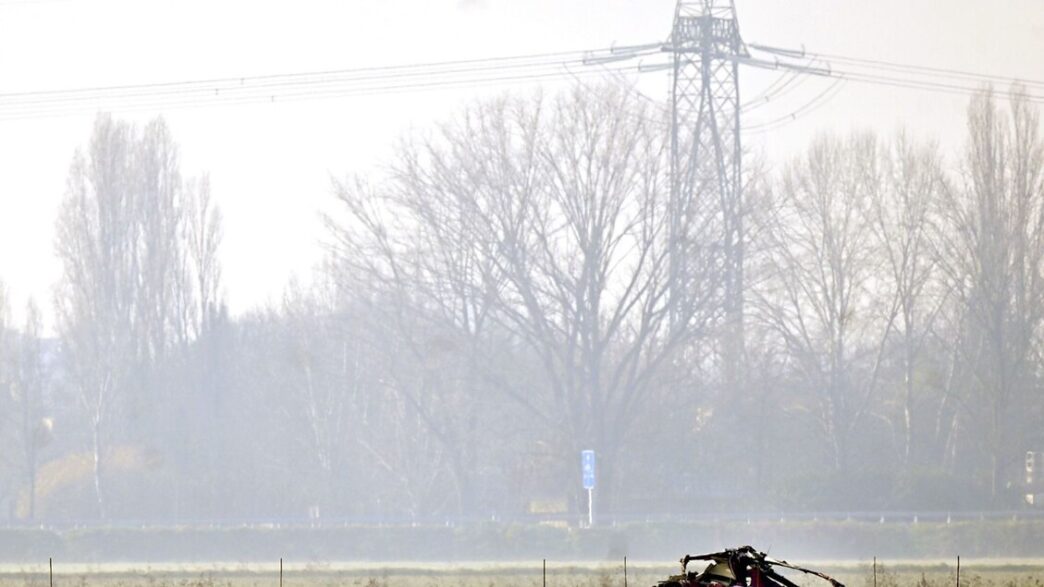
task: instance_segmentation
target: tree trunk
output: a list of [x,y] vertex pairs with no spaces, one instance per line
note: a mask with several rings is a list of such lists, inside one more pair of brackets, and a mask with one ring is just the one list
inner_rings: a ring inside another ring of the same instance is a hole
[[92,431],[93,472],[93,479],[96,499],[99,517],[103,520],[107,518],[103,488],[102,476],[103,466],[103,461],[101,437],[101,425],[100,418],[96,417]]
[[910,334],[911,325],[908,319],[906,327],[905,356],[905,369],[903,417],[904,423],[904,441],[903,464],[905,469],[909,472],[914,459],[914,437],[913,424],[914,372],[914,356]]

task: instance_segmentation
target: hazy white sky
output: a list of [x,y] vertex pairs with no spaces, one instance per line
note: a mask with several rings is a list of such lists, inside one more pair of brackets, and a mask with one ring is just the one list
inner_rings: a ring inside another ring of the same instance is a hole
[[[398,64],[591,48],[664,40],[668,34],[674,0],[0,0],[0,93]],[[291,275],[305,279],[322,254],[319,210],[331,204],[330,179],[378,167],[400,134],[451,115],[462,104],[492,92],[482,89],[344,98],[283,104],[231,105],[126,114],[137,121],[163,113],[181,147],[184,173],[210,172],[214,196],[226,215],[226,237],[222,254],[227,295],[235,313],[278,298]],[[1044,0],[805,0],[737,0],[743,36],[750,41],[827,53],[957,69],[1028,79],[1044,79]],[[51,288],[60,275],[53,253],[53,223],[72,153],[89,138],[93,114],[46,119],[0,120],[0,277],[10,289],[16,314],[31,295],[49,310]],[[887,133],[903,126],[920,135],[937,137],[951,156],[959,147],[967,98],[850,83],[825,106],[770,133],[750,136],[747,143],[778,163],[821,129],[875,128]],[[744,116],[751,124],[787,115],[822,91],[830,82],[813,79]],[[643,74],[640,88],[655,99],[666,97],[666,73]],[[751,97],[779,74],[756,71],[744,75],[742,93]]]

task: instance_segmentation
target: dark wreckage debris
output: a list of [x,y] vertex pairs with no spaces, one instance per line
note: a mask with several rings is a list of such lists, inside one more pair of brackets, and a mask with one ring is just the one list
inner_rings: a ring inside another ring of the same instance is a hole
[[[845,587],[842,583],[823,573],[796,566],[781,560],[771,558],[749,545],[716,553],[697,555],[687,555],[681,559],[682,573],[659,582],[657,587],[798,587],[796,583],[780,574],[779,569],[788,569],[817,577],[827,582],[833,587]],[[708,561],[708,566],[701,572],[688,570],[689,563],[695,561]]]

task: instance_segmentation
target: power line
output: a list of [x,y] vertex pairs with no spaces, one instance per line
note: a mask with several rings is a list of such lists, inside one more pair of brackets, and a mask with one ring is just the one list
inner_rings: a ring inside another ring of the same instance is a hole
[[846,80],[843,78],[838,78],[829,86],[806,103],[789,114],[767,122],[745,127],[743,130],[752,134],[758,134],[778,128],[796,120],[816,110],[830,101],[839,94]]
[[581,58],[591,51],[564,51],[513,56],[380,66],[374,66],[259,75],[219,77],[178,81],[115,85],[51,90],[0,93],[0,100],[24,97],[28,98],[48,96],[75,95],[87,93],[133,91],[153,89],[165,89],[192,86],[206,86],[218,84],[242,84],[273,80],[292,80],[319,76],[346,75],[386,71],[432,70],[444,67],[474,65],[489,63],[509,64],[515,62],[554,58],[556,63],[567,57]]
[[[863,84],[924,91],[936,93],[965,96],[973,96],[981,92],[982,88],[941,83],[920,79],[900,78],[834,69],[829,75],[823,77],[835,78],[835,83],[816,95],[813,99],[786,115],[770,121],[751,126],[744,127],[743,131],[757,134],[778,128],[803,117],[827,103],[839,94],[844,82],[849,81]],[[1033,104],[1044,104],[1044,96],[1025,93],[1024,98]],[[806,78],[812,74],[805,74]]]
[[[791,93],[795,90],[800,87],[812,76],[810,75],[802,75],[802,70],[788,69],[784,75],[790,74],[785,83],[774,89],[768,89],[761,94],[741,104],[741,112],[746,113],[777,100],[783,96]],[[809,60],[803,67],[812,67],[816,60]]]
[[754,107],[768,101],[768,97],[777,91],[777,87],[781,89],[787,87],[794,79],[798,77],[796,73],[792,71],[786,71],[779,76],[768,86],[764,89],[755,97],[740,104],[741,108],[747,108]]
[[[572,65],[594,64],[608,72],[636,71],[640,73],[662,69],[644,64],[637,69],[606,66],[657,51],[658,43],[632,47],[535,53],[523,55],[257,75],[218,77],[175,81],[0,93],[0,119],[67,115],[99,109],[127,110],[198,105],[299,101],[310,96],[329,97],[393,93],[472,85],[514,84],[529,81],[564,79],[574,75],[561,69]],[[754,98],[742,104],[741,111],[750,111],[794,91],[812,75],[881,86],[971,96],[983,89],[969,82],[1012,81],[1004,77],[950,69],[904,64],[825,53],[802,53],[767,48],[780,55],[808,57],[804,63],[758,61],[754,66],[785,69],[784,73]],[[744,129],[755,130],[797,119],[837,95],[826,90],[786,116]],[[1044,103],[1044,95],[1026,93],[1026,98],[1033,103]],[[1044,87],[1042,80],[1023,80],[1027,88]]]
[[[826,77],[844,77],[849,80],[895,87],[969,95],[977,93],[983,89],[982,84],[997,82],[1015,82],[1023,84],[1027,88],[1044,88],[1044,80],[1023,79],[951,69],[852,57],[828,53],[801,52],[829,65],[826,69],[806,71],[803,66],[777,60],[772,67],[794,69],[798,72]],[[794,52],[753,44],[755,48],[779,54]],[[1044,100],[1044,95],[1031,94],[1027,91],[1027,98],[1035,102]],[[975,85],[960,82],[980,82]],[[835,68],[835,63],[843,65]]]
[[[773,120],[744,128],[744,132],[757,134],[778,128],[794,121],[821,107],[839,94],[845,81],[849,81],[867,85],[925,91],[934,93],[965,96],[974,96],[984,90],[981,84],[999,81],[1020,81],[1026,88],[1022,95],[1028,101],[1035,104],[1044,104],[1044,95],[1028,92],[1033,87],[1044,86],[1044,82],[1032,80],[1015,80],[1001,76],[982,74],[958,70],[896,63],[878,60],[863,59],[825,53],[800,52],[824,64],[826,68],[818,69],[808,67],[809,63],[797,65],[777,60],[774,65],[790,70],[803,79],[813,76],[833,78],[837,81],[791,113]],[[769,48],[771,52],[782,53],[782,50]],[[765,46],[751,45],[761,50]],[[838,68],[835,63],[847,66]],[[786,53],[798,55],[797,51]]]
[[[840,77],[862,83],[891,87],[922,90],[936,93],[972,96],[984,91],[982,86],[973,86],[935,82],[929,80],[912,78],[906,78],[850,71],[837,70],[831,77]],[[1044,95],[1026,93],[1025,98],[1030,102],[1039,104],[1044,103]]]
[[8,6],[18,6],[42,4],[61,3],[68,2],[71,0],[0,0],[0,8]]
[[312,96],[326,97],[397,92],[475,85],[491,85],[564,78],[567,74],[562,68],[571,64],[580,64],[586,56],[613,50],[602,49],[594,51],[573,51],[415,64],[220,78],[37,91],[0,94],[0,118],[6,119],[71,114],[86,110],[148,108],[168,106],[179,107],[196,103],[205,104],[297,101]]
[[1044,81],[1038,80],[979,73],[955,69],[899,63],[882,60],[859,58],[827,53],[808,53],[812,55],[824,59],[868,68],[888,71],[917,73],[937,77],[959,79],[980,80],[986,82],[1017,82],[1029,86],[1044,87]]
[[0,107],[41,105],[51,103],[72,103],[76,101],[85,101],[109,99],[127,99],[185,95],[203,98],[249,92],[261,91],[265,93],[284,88],[301,88],[352,83],[363,83],[412,78],[419,79],[445,77],[450,78],[461,75],[512,70],[537,70],[560,66],[569,61],[540,61],[507,66],[500,64],[475,66],[447,69],[378,72],[368,75],[339,75],[317,74],[315,78],[295,74],[294,79],[280,78],[269,78],[258,83],[245,81],[228,83],[196,85],[195,81],[183,84],[159,86],[131,86],[114,91],[102,90],[79,90],[32,97],[18,97],[6,99],[0,94]]
[[[388,84],[346,86],[329,88],[309,89],[294,92],[272,93],[255,93],[226,96],[216,100],[202,100],[198,97],[188,96],[167,96],[146,100],[134,100],[117,103],[110,102],[102,105],[93,105],[88,103],[66,104],[54,104],[37,108],[0,110],[0,120],[37,118],[72,115],[102,109],[123,112],[150,110],[161,108],[187,108],[211,106],[279,103],[373,95],[380,95],[463,87],[483,87],[545,81],[567,80],[576,76],[591,76],[602,75],[601,71],[585,70],[575,73],[570,72],[561,67],[557,69],[518,74],[418,81]],[[609,71],[633,71],[633,68],[610,68]]]

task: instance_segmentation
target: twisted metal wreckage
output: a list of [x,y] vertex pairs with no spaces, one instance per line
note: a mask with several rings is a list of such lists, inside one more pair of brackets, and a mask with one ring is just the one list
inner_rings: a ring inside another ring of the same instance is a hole
[[[818,577],[828,582],[833,587],[845,587],[842,583],[823,573],[803,568],[778,559],[774,559],[748,545],[734,549],[729,549],[721,552],[701,555],[687,555],[681,559],[682,573],[659,582],[657,587],[799,587],[797,584],[780,574],[776,569],[788,569]],[[702,572],[688,571],[688,564],[693,561],[709,561],[710,563]]]

